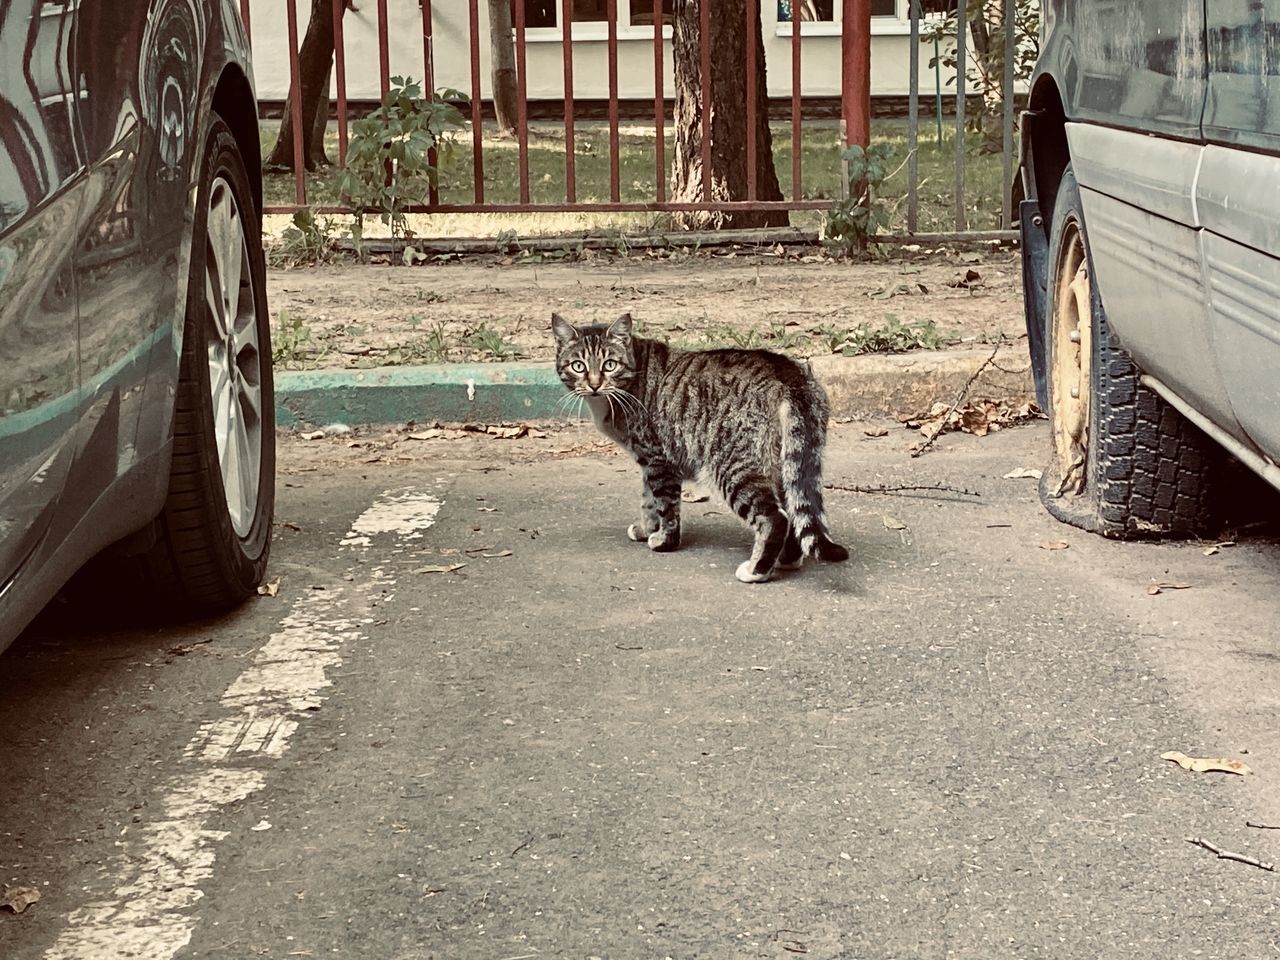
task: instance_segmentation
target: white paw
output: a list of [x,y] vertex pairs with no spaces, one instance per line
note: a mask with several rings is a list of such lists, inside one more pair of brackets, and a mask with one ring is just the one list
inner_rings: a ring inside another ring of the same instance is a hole
[[628,538],[634,542],[645,542],[648,538],[641,528],[638,524],[633,524],[628,527],[627,534]]
[[740,564],[737,568],[735,574],[738,580],[745,583],[767,582],[771,577],[771,573],[760,575],[752,572],[753,566],[752,562],[748,560]]
[[661,531],[656,531],[647,537],[647,543],[650,549],[654,550],[658,550],[665,546],[668,541],[668,537]]

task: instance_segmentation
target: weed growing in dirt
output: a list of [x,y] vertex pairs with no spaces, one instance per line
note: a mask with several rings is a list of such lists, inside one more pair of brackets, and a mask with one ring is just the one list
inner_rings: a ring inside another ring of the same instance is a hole
[[466,333],[462,339],[463,346],[473,352],[487,358],[499,361],[517,358],[522,355],[517,345],[486,324],[482,323]]
[[299,317],[290,317],[286,310],[281,310],[276,316],[272,331],[272,357],[274,366],[285,367],[304,358],[306,346],[311,339],[311,332],[305,321]]
[[784,351],[794,351],[809,341],[809,336],[803,331],[796,327],[790,327],[783,321],[771,321],[767,335],[765,335],[771,348]]
[[333,220],[328,217],[318,217],[310,208],[294,212],[291,225],[284,230],[279,245],[270,250],[269,261],[272,266],[290,267],[331,262],[335,258],[337,241],[333,229]]
[[834,202],[824,221],[822,233],[824,243],[834,254],[842,256],[865,255],[869,240],[890,224],[890,212],[888,206],[877,194],[890,173],[888,167],[894,155],[893,147],[886,143],[874,143],[865,148],[856,144],[849,147],[841,153],[841,159],[846,162],[850,196]]
[[918,349],[938,350],[948,341],[933,321],[920,321],[904,324],[896,316],[886,315],[884,323],[874,326],[865,322],[846,332],[844,341],[832,349],[848,357],[868,353],[900,353]]

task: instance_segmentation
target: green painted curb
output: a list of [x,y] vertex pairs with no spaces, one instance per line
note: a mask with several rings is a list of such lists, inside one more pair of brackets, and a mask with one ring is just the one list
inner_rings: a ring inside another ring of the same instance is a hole
[[280,371],[275,376],[276,421],[279,426],[291,427],[340,423],[350,426],[432,421],[489,423],[551,418],[566,391],[550,364],[487,363],[386,367],[354,370]]
[[[574,419],[561,404],[566,392],[550,363],[527,362],[451,364],[301,372],[281,371],[276,374],[276,422],[283,427],[318,426],[340,423],[352,426],[438,421],[490,423]],[[1035,398],[1026,346],[1012,345],[996,367],[988,367],[994,354],[989,348],[920,352],[897,355],[832,356],[812,359],[814,372],[829,394],[833,417],[857,419],[923,413],[936,401],[953,402],[960,394],[1031,401]]]

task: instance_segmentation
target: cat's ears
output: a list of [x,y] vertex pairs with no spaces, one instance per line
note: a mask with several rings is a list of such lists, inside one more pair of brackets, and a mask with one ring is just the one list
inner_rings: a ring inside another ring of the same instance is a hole
[[552,313],[552,331],[557,342],[561,346],[567,345],[577,340],[581,334],[576,328],[557,313]]
[[606,332],[608,338],[620,340],[629,340],[632,334],[633,319],[630,313],[626,313],[621,316],[611,324]]
[[[557,313],[553,313],[551,327],[558,344],[563,347],[574,342],[580,338],[581,333],[577,327],[567,321]],[[613,322],[606,331],[607,338],[623,341],[629,340],[632,335],[633,318],[630,313],[626,313]]]

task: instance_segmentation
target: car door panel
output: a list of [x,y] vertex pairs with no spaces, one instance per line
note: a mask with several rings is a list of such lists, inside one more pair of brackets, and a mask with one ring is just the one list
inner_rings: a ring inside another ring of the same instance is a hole
[[1280,155],[1280,0],[1227,0],[1209,4],[1208,97],[1203,128],[1207,141],[1197,198],[1205,231],[1205,265],[1215,343],[1234,413],[1250,437],[1275,462],[1280,456]]
[[47,532],[70,470],[80,394],[77,343],[77,317],[74,254],[83,182],[74,131],[68,52],[74,27],[75,0],[10,0],[0,17],[0,580],[6,587]]
[[1098,287],[1113,330],[1141,368],[1173,386],[1177,393],[1228,428],[1234,428],[1230,402],[1214,357],[1197,224],[1196,183],[1202,150],[1199,145],[1086,124],[1066,125],[1072,160],[1081,188]]
[[[138,436],[145,411],[152,406],[173,407],[165,376],[152,372],[175,364],[170,334],[181,311],[185,283],[177,283],[184,243],[189,189],[189,133],[202,54],[198,13],[188,0],[81,0],[75,58],[80,123],[89,169],[89,185],[77,252],[85,406],[79,435],[83,469],[76,469],[77,500],[89,500],[156,451],[163,441],[156,430]],[[142,521],[154,503],[138,504]]]

